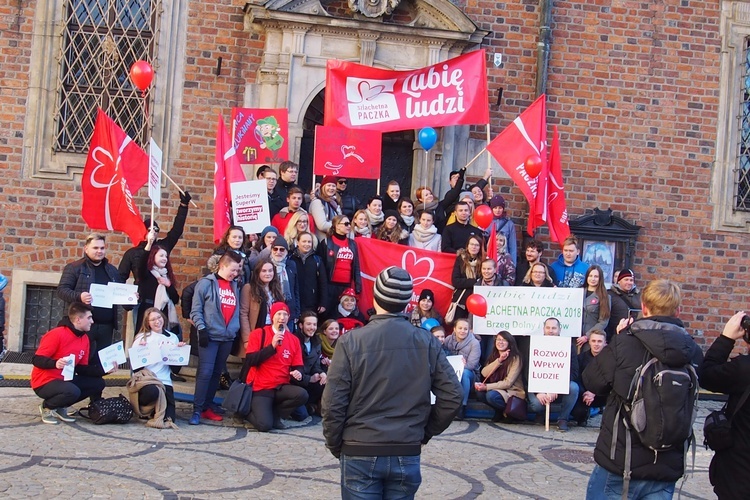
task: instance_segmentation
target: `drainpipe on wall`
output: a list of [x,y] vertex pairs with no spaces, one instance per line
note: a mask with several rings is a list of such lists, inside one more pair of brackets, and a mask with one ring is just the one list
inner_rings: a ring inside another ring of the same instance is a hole
[[540,16],[539,39],[537,46],[537,64],[536,97],[546,92],[551,40],[551,28],[553,0],[540,0]]

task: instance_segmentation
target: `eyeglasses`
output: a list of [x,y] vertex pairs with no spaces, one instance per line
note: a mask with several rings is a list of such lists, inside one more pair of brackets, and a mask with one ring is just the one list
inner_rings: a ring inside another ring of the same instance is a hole
[[282,253],[288,251],[285,248],[281,247],[276,247],[272,249],[273,252],[277,252]]
[[272,182],[277,182],[277,178],[267,178],[264,180]]

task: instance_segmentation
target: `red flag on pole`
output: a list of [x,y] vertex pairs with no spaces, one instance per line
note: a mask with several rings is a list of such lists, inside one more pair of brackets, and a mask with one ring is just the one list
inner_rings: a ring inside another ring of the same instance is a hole
[[487,149],[520,189],[529,203],[530,220],[534,219],[538,180],[529,176],[525,169],[525,160],[532,155],[537,155],[542,159],[544,172],[544,163],[546,163],[547,149],[546,136],[547,132],[546,117],[546,96],[542,94],[487,146]]
[[497,233],[496,225],[493,221],[488,239],[487,248],[487,257],[492,259],[497,262],[498,254],[497,256],[498,251],[496,235]]
[[570,234],[564,189],[559,144],[559,139],[557,125],[554,129],[552,146],[549,161],[549,175],[547,185],[547,203],[548,207],[547,221],[550,231],[551,239],[561,244]]
[[135,246],[145,239],[146,230],[137,207],[134,202],[124,170],[124,164],[137,165],[145,155],[146,176],[148,172],[148,157],[141,148],[99,108],[82,179],[82,216],[91,229],[115,230],[126,232]]
[[215,160],[214,201],[214,242],[218,243],[227,229],[231,224],[231,182],[242,182],[246,180],[245,176],[242,170],[230,137],[224,125],[223,118],[219,114],[216,139]]
[[542,168],[536,179],[537,184],[535,200],[533,208],[529,213],[527,228],[528,235],[533,236],[536,228],[545,224],[548,220],[548,197],[549,161],[543,158]]

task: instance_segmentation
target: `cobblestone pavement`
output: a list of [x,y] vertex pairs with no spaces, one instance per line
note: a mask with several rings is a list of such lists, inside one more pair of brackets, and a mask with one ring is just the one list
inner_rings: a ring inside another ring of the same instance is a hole
[[[38,497],[53,498],[83,495],[88,498],[211,498],[279,498],[326,499],[339,497],[339,463],[325,450],[319,419],[287,430],[263,434],[230,422],[187,426],[190,405],[178,402],[179,430],[159,430],[147,428],[137,418],[126,425],[96,426],[79,417],[75,424],[48,425],[41,423],[38,407],[40,401],[29,388],[0,388],[0,497],[7,499]],[[423,481],[418,498],[512,498],[583,499],[589,473],[593,467],[592,451],[601,417],[595,417],[588,428],[571,428],[571,432],[545,431],[542,426],[495,424],[485,420],[455,421],[443,435],[435,438],[424,448],[422,459]],[[714,498],[706,471],[712,454],[698,446],[694,475],[685,482],[682,493],[685,498]],[[696,429],[709,409],[717,409],[720,403],[702,402]],[[107,398],[116,395],[124,389],[115,387],[106,389]],[[698,429],[699,444],[703,437]]]

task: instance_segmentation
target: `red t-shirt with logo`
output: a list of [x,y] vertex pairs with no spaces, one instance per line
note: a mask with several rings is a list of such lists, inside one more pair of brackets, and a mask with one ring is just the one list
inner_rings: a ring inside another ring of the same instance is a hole
[[222,313],[227,326],[230,322],[237,306],[237,301],[230,282],[222,278],[218,277],[217,282],[218,280]]
[[331,280],[332,283],[341,284],[350,284],[352,280],[352,272],[354,255],[349,245],[349,240],[347,237],[344,242],[337,241],[340,245],[340,246],[334,260],[334,265]]
[[[292,366],[303,367],[303,361],[300,341],[293,333],[287,330],[281,344],[275,348],[276,353],[258,366],[250,368],[246,383],[253,383],[253,391],[275,389],[290,382],[290,372]],[[248,342],[247,353],[256,352],[271,344],[274,334],[272,326],[268,325],[260,329],[252,330]],[[265,337],[263,345],[260,344],[265,330]]]
[[[88,365],[89,351],[89,339],[87,335],[79,337],[74,334],[69,328],[63,326],[52,329],[43,336],[35,354],[56,360],[70,355],[75,354],[75,365]],[[44,369],[34,366],[31,375],[31,385],[32,389],[36,389],[54,380],[64,380],[61,369],[54,368],[50,369]]]

